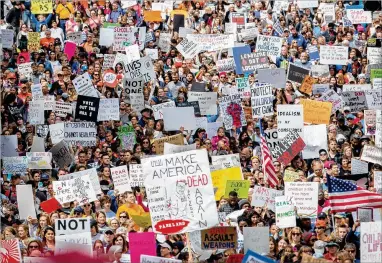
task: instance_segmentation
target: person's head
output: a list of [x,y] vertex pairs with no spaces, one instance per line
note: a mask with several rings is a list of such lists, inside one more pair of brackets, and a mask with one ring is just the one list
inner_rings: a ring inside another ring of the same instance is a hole
[[46,227],[43,233],[43,242],[54,242],[55,238],[55,232],[53,228],[51,227]]
[[333,255],[337,255],[335,254],[337,253],[339,249],[339,245],[337,243],[333,242],[329,242],[326,246],[327,250],[328,250],[329,254]]
[[106,222],[106,216],[105,212],[101,211],[97,211],[96,214],[96,220],[99,225],[104,225]]
[[43,251],[42,243],[38,240],[33,240],[31,241],[30,241],[27,247],[27,255],[29,256],[34,252],[38,252],[42,253]]
[[[107,244],[111,244],[114,238],[114,232],[111,230],[109,229],[105,231],[104,234],[104,239]],[[113,218],[110,222],[110,227],[111,225],[112,220],[113,222]]]
[[25,239],[23,238],[29,237],[29,228],[26,224],[22,224],[18,226],[17,231],[18,237],[21,239]]
[[134,193],[130,191],[127,191],[125,195],[126,197],[125,199],[128,204],[135,204],[135,200],[136,200]]
[[325,162],[327,160],[328,156],[327,151],[325,149],[321,149],[319,152],[319,157],[322,162]]
[[172,247],[169,243],[170,242],[165,242],[160,244],[160,253],[161,257],[167,258],[171,257]]
[[115,245],[121,246],[122,247],[122,251],[127,251],[128,244],[125,238],[122,234],[116,234],[113,239],[113,240],[112,244]]
[[234,206],[238,204],[238,196],[237,192],[233,191],[229,192],[229,199],[228,201],[231,206]]
[[348,226],[345,224],[340,224],[338,227],[338,235],[341,240],[343,240],[346,236],[348,232]]
[[350,256],[352,260],[354,260],[356,255],[357,250],[356,249],[356,245],[353,243],[346,243],[344,247],[344,250],[349,253],[349,257]]
[[299,243],[301,240],[302,232],[300,228],[301,227],[293,227],[289,233],[288,238],[289,241],[290,239],[290,242]]
[[220,137],[224,137],[225,136],[224,133],[224,128],[222,127],[220,127],[217,132],[217,135]]
[[9,226],[8,226],[4,228],[4,233],[3,231],[5,239],[6,240],[10,240],[15,238],[17,234],[15,229],[13,227]]

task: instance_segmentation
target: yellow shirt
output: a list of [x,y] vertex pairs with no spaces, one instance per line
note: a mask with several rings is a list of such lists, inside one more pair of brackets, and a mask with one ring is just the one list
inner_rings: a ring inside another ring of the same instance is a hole
[[[130,215],[136,215],[140,216],[145,214],[146,213],[142,207],[140,205],[134,204],[130,207],[129,208],[126,203],[118,208],[116,215],[118,220],[121,212],[126,212],[129,216],[130,218]],[[139,227],[135,222],[134,229],[134,230],[139,231]]]
[[74,8],[72,4],[67,2],[66,7],[60,3],[57,7],[56,10],[56,14],[60,17],[58,18],[64,20],[69,19],[69,15],[74,13]]

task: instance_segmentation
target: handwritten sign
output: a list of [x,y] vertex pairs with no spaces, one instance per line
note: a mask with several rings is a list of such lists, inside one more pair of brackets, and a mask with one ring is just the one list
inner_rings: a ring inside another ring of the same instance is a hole
[[248,191],[250,186],[250,182],[247,180],[227,180],[226,183],[225,193],[224,197],[229,197],[229,193],[232,191],[236,192],[238,194],[238,198],[248,198]]
[[269,228],[267,227],[245,227],[244,229],[243,227],[244,245],[244,250],[245,254],[248,250],[256,251],[254,252],[261,253],[269,253]]
[[324,64],[347,65],[348,59],[348,47],[342,46],[333,46],[323,45],[321,46],[320,47],[320,64]]
[[372,22],[372,12],[370,11],[365,11],[362,9],[346,9],[347,17],[352,23],[353,24],[371,24]]
[[201,232],[201,245],[203,250],[226,249],[235,249],[237,246],[237,232],[235,227],[214,227],[209,229],[203,230]]
[[38,52],[40,49],[40,33],[38,32],[28,32],[28,52],[32,53],[33,52]]
[[275,197],[275,202],[276,212],[275,210],[276,218],[276,225],[281,228],[295,227],[296,225],[296,217],[295,210],[294,206],[290,200],[289,200],[284,196],[279,196]]
[[360,229],[361,234],[360,238],[361,262],[382,262],[382,247],[380,246],[381,222],[361,222],[361,231]]
[[35,0],[31,1],[31,10],[32,14],[49,14],[53,13],[53,1],[49,0]]
[[280,191],[264,187],[258,186],[255,185],[254,188],[251,205],[253,206],[260,207],[267,206],[269,210],[275,211],[275,197],[283,195],[283,191]]
[[318,191],[319,183],[315,182],[285,182],[285,195],[287,198],[287,200],[291,200],[293,204],[297,207],[297,212],[299,216],[307,216],[311,218],[317,218],[318,195]]
[[304,122],[310,123],[313,124],[329,124],[331,112],[332,112],[332,103],[328,102],[322,102],[311,100],[302,99],[300,102],[303,106],[304,118]]
[[111,170],[111,176],[113,180],[114,186],[114,188],[118,190],[121,193],[123,193],[127,191],[131,191],[131,188],[130,183],[128,170],[126,165],[122,165],[124,166],[112,167]]

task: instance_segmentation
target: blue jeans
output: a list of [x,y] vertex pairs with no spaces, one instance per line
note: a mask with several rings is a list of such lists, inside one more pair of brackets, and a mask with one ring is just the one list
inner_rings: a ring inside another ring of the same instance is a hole
[[27,25],[28,27],[33,28],[31,18],[31,11],[26,9],[26,10],[23,11],[22,15],[22,19],[23,23]]
[[63,30],[64,36],[65,39],[66,37],[66,27],[65,25],[67,20],[64,20],[60,19],[59,22],[59,27]]

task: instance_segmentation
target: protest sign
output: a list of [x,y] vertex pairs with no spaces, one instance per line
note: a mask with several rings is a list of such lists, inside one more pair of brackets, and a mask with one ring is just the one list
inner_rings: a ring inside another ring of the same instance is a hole
[[53,189],[55,193],[55,197],[60,204],[64,204],[69,202],[76,201],[81,205],[92,202],[97,200],[95,191],[92,184],[89,173],[85,175],[79,176],[72,179],[59,181],[53,181]]
[[155,145],[156,153],[159,154],[163,154],[164,152],[164,144],[165,142],[177,145],[184,145],[184,138],[183,134],[178,134],[176,135],[164,137],[157,139],[154,140],[153,144]]
[[140,112],[145,108],[144,101],[144,95],[142,94],[137,94],[131,93],[129,97],[130,97],[130,102],[132,109],[136,112]]
[[30,101],[29,103],[28,114],[28,122],[33,125],[39,124],[43,124],[45,123],[44,112],[44,101],[42,100],[38,100],[34,101]]
[[243,77],[241,78],[236,78],[236,80],[235,80],[238,93],[240,94],[241,98],[249,98],[251,97],[250,86],[247,77]]
[[53,12],[53,2],[50,0],[33,0],[35,1],[31,2],[31,6],[30,10],[32,14],[52,14]]
[[40,49],[40,33],[38,32],[28,32],[28,51],[32,53],[33,52],[38,52]]
[[144,171],[146,191],[150,205],[150,212],[153,224],[153,231],[157,233],[167,234],[189,232],[197,230],[207,229],[218,224],[218,219],[208,160],[207,151],[203,149],[168,155],[154,157],[142,159],[142,164],[145,168]]
[[125,51],[125,47],[130,45],[133,44],[132,42],[134,39],[135,38],[133,33],[130,28],[126,27],[116,27],[112,30],[114,30],[114,36],[113,47],[113,51],[122,52],[120,51]]
[[324,64],[347,65],[348,61],[348,47],[342,46],[333,46],[323,45],[321,46],[320,47],[320,64]]
[[1,135],[1,157],[7,157],[18,156],[17,150],[18,146],[18,144],[17,135]]
[[255,185],[254,188],[251,205],[256,207],[260,207],[267,206],[269,210],[275,211],[275,197],[283,195],[283,191],[276,190],[268,188]]
[[100,99],[98,115],[97,116],[97,121],[101,121],[118,120],[120,119],[119,103],[119,99],[117,98],[110,98],[108,99]]
[[9,29],[1,29],[1,37],[2,47],[5,48],[12,49],[12,48],[14,41],[14,31]]
[[94,190],[96,194],[100,194],[102,192],[101,189],[97,171],[96,168],[91,168],[93,169],[89,169],[76,172],[64,175],[59,176],[59,180],[61,181],[73,179],[84,176],[89,175],[90,180]]
[[96,122],[99,108],[100,99],[98,98],[80,95],[78,95],[75,113],[75,116],[76,120],[85,121]]
[[[25,77],[29,78],[30,74],[32,74],[33,70],[32,69],[32,64],[34,63],[30,62],[28,63],[18,64],[18,70],[19,74]],[[33,84],[37,84],[39,83],[35,83]]]
[[161,33],[159,37],[158,47],[164,52],[169,52],[171,47],[171,34],[169,33]]
[[114,188],[115,189],[119,191],[121,193],[123,193],[127,191],[132,191],[131,189],[129,177],[129,173],[126,165],[122,165],[124,166],[113,167],[109,170],[111,170],[111,176],[113,180]]
[[285,137],[289,132],[293,130],[297,131],[300,135],[301,136],[303,136],[303,129],[304,125],[303,116],[304,118],[303,110],[303,106],[301,105],[282,105],[278,104],[277,107],[277,117],[278,127],[277,125],[278,138],[281,139]]
[[357,210],[357,219],[361,222],[372,222],[373,220],[373,208],[364,208],[358,207]]
[[56,101],[54,105],[54,111],[56,115],[56,116],[64,118],[66,118],[67,114],[71,114],[73,113],[73,109],[71,104],[69,103],[58,101]]
[[238,195],[238,198],[244,198],[244,199],[248,198],[248,191],[250,186],[250,182],[247,180],[227,180],[226,183],[226,185],[224,197],[228,198],[231,191],[235,191]]
[[216,105],[217,99],[217,93],[215,92],[195,92],[191,91],[189,92],[188,93],[188,101],[190,102],[197,101],[199,102],[200,110],[200,114],[203,115],[216,115],[217,113],[217,103]]
[[158,59],[158,50],[156,49],[152,49],[146,48],[144,51],[147,56],[154,60]]
[[237,34],[239,41],[243,41],[244,42],[252,40],[259,35],[259,33],[258,28],[254,27],[252,28],[250,28],[242,29],[241,32]]
[[113,45],[114,41],[114,28],[118,26],[116,26],[111,28],[104,28],[108,25],[106,22],[102,25],[105,26],[102,28],[100,28],[100,33],[99,44],[103,46],[110,47]]
[[381,110],[377,110],[376,113],[376,126],[375,139],[375,143],[376,147],[381,148],[382,148],[382,112]]
[[320,3],[318,10],[320,10],[317,12],[321,12],[322,16],[323,14],[324,19],[327,24],[331,22],[335,19],[335,4],[333,3]]
[[113,68],[114,61],[116,56],[115,54],[104,54],[102,70],[104,71],[108,69]]
[[234,47],[235,36],[231,34],[230,35],[218,34],[187,34],[187,38],[188,40],[198,44],[199,46],[199,51],[206,51],[210,52],[215,51],[220,51],[220,50]]
[[143,187],[144,185],[144,179],[143,168],[141,164],[129,164],[129,170],[130,186],[133,187]]
[[365,110],[364,113],[364,131],[365,135],[375,135],[376,129],[376,110]]
[[320,77],[324,77],[329,75],[329,66],[327,65],[312,65],[311,67],[311,71],[312,77],[318,78]]
[[32,101],[39,100],[44,100],[43,91],[42,93],[42,88],[41,84],[35,84],[31,86],[32,100]]
[[382,262],[382,247],[380,246],[381,234],[381,227],[380,222],[361,222],[360,231],[361,234],[360,239],[361,244],[360,245],[361,257],[360,255],[361,262]]
[[343,107],[349,107],[351,112],[356,112],[362,110],[367,109],[367,103],[365,93],[364,91],[350,91],[346,92],[342,92],[341,97],[342,95],[343,103]]
[[330,102],[332,105],[331,113],[333,114],[334,113],[342,107],[343,103],[342,97],[338,95],[335,91],[328,88],[322,95],[322,96],[317,100],[322,101]]
[[177,107],[176,111],[171,108],[163,108],[162,110],[163,114],[164,128],[167,131],[175,131],[180,129],[180,127],[184,127],[185,130],[192,130],[195,128],[196,124],[194,109],[194,107]]
[[382,90],[366,90],[364,93],[365,95],[367,106],[368,109],[373,110],[377,110],[382,108]]
[[278,136],[277,129],[268,129],[264,131],[265,138],[267,142],[268,147],[271,151],[277,146],[279,141]]
[[304,149],[305,145],[304,141],[296,131],[290,131],[284,138],[280,140],[277,146],[273,149],[272,154],[274,158],[275,158],[285,166],[287,166],[291,161],[297,154]]
[[65,44],[64,51],[64,55],[65,53],[69,61],[74,56],[76,51],[77,45],[76,43],[70,41],[66,41]]
[[117,76],[118,75],[114,73],[114,70],[110,69],[104,71],[102,76],[103,84],[107,87],[111,88],[115,88],[117,85],[119,81]]
[[200,92],[206,92],[206,83],[202,82],[193,81],[191,85],[192,85],[191,87],[191,91]]
[[51,151],[53,159],[60,168],[63,168],[68,167],[73,163],[74,159],[71,153],[68,144],[66,143],[67,142],[63,140],[53,146],[50,151]]
[[152,225],[152,223],[150,213],[146,212],[141,215],[130,215],[131,219],[140,227],[145,228],[151,227]]
[[201,247],[203,250],[226,249],[235,249],[237,246],[237,232],[235,228],[236,227],[214,227],[209,229],[203,230],[201,232]]
[[126,63],[132,63],[132,62],[140,59],[139,46],[137,44],[133,44],[135,45],[132,45],[125,47],[126,56],[126,60],[125,60],[121,62],[125,65],[125,69],[127,67]]
[[331,263],[332,261],[327,260],[323,258],[317,258],[313,257],[306,253],[302,253],[302,258],[301,262],[308,263]]
[[20,219],[25,220],[30,216],[33,218],[37,218],[36,213],[34,201],[34,197],[33,192],[32,185],[28,184],[29,185],[16,185],[17,199],[17,204],[19,211]]
[[92,245],[92,241],[90,229],[90,219],[86,218],[70,218],[68,219],[57,219],[55,225],[55,238],[56,244],[55,251],[55,255],[65,254],[67,253],[74,252],[78,253],[85,254],[91,257],[93,256]]
[[375,188],[377,193],[382,194],[382,171],[374,171],[374,188]]
[[357,174],[361,174],[368,173],[368,163],[357,159],[356,158],[352,158],[351,161],[351,173],[352,175]]
[[88,72],[78,76],[72,81],[78,95],[80,95],[98,98],[98,94],[96,89],[94,87],[92,81]]
[[282,38],[273,36],[262,35],[258,35],[256,43],[256,52],[263,51],[265,51],[268,56],[270,56],[275,57],[280,55],[281,53],[281,48],[283,40]]
[[218,165],[220,164],[224,168],[240,167],[241,166],[240,161],[240,155],[238,154],[227,154],[229,155],[211,156],[212,161],[212,165]]
[[143,78],[145,82],[151,81],[151,80],[155,79],[155,73],[153,69],[153,64],[150,57],[146,56],[145,57],[140,59],[124,65],[125,73],[125,78],[132,79],[136,79]]
[[220,72],[224,72],[233,71],[235,68],[235,60],[232,58],[228,58],[226,59],[222,59],[217,61],[216,64],[217,70]]
[[317,46],[313,45],[308,45],[307,50],[309,54],[309,57],[310,61],[314,61],[319,60],[319,51]]
[[4,173],[13,174],[25,174],[28,167],[28,158],[25,156],[10,157],[6,157],[4,156],[3,158],[2,156]]
[[135,233],[130,232],[128,235],[129,245],[130,254],[131,258],[131,262],[141,262],[140,259],[141,255],[157,256],[156,255],[156,244],[155,233],[151,232]]
[[52,169],[51,163],[52,161],[52,154],[49,152],[27,152],[26,155],[28,159],[28,168],[31,169]]
[[284,176],[283,178],[284,182],[294,182],[295,180],[299,180],[300,178],[299,174],[296,172],[289,170],[285,170],[284,172]]
[[382,165],[382,149],[369,145],[365,144],[363,149],[361,157],[361,160],[372,163]]
[[237,32],[241,33],[241,30],[245,28],[246,20],[246,14],[241,13],[237,12],[238,13],[234,12],[235,13],[230,13],[230,22],[236,24]]
[[[44,110],[54,110],[55,108],[56,103],[55,98],[55,96],[53,95],[49,95],[44,97]],[[70,107],[70,112],[72,111],[72,107]]]
[[252,116],[255,117],[261,117],[272,116],[273,114],[273,102],[274,98],[273,93],[273,88],[272,86],[268,84],[258,83],[253,83],[255,84],[251,86],[251,94]]
[[[128,97],[131,94],[143,94],[144,81],[142,78],[133,80],[133,79],[124,78],[123,81],[123,86],[125,91]],[[154,104],[153,106],[155,106]]]
[[304,79],[300,88],[299,89],[300,91],[309,95],[313,94],[312,93],[313,87],[313,85],[315,81],[313,77],[307,75]]
[[197,101],[186,101],[188,102],[183,102],[177,103],[177,107],[193,107],[194,111],[194,115],[195,117],[199,117],[201,116],[199,102]]
[[367,57],[370,65],[371,64],[377,64],[382,63],[382,49],[379,47],[368,47],[367,50]]
[[96,124],[93,122],[66,122],[65,124],[64,135],[65,141],[70,145],[78,145],[78,144],[85,147],[86,146],[95,146],[96,142],[96,135],[97,133],[96,128]]
[[299,217],[306,216],[312,218],[317,218],[318,198],[318,193],[319,183],[315,182],[285,182],[285,195],[287,199],[291,201],[293,205],[297,207],[297,213]]
[[304,126],[302,138],[305,144],[305,147],[302,152],[302,155],[304,159],[310,159],[319,158],[319,152],[322,148],[323,149],[327,150],[327,129],[325,124],[322,124],[318,125],[314,125]]
[[39,137],[46,138],[49,132],[49,125],[36,125],[36,133]]
[[122,147],[126,149],[132,150],[136,142],[136,138],[135,134],[134,129],[131,125],[127,126],[123,126],[119,127],[118,132],[118,138],[120,139]]
[[[242,261],[242,263],[273,263],[275,262],[271,259],[255,252],[250,250],[248,250],[245,255]],[[279,3],[284,3],[289,4],[286,2],[280,2],[276,0],[275,5]]]
[[371,11],[366,11],[362,9],[346,9],[346,15],[348,19],[353,23],[351,24],[371,24],[372,22],[372,16]]
[[328,102],[323,102],[312,100],[305,99],[301,99],[300,101],[301,105],[303,105],[304,118],[304,122],[314,124],[326,124],[328,125],[330,121],[330,117],[332,110],[332,103]]
[[344,84],[343,87],[342,91],[344,92],[353,91],[364,91],[372,89],[371,84]]
[[0,242],[1,258],[3,263],[14,263],[23,262],[23,260],[21,256],[19,241],[16,237],[12,239],[1,239]]
[[240,94],[233,94],[235,95],[225,96],[218,99],[219,100],[220,114],[221,114],[223,118],[224,126],[227,130],[232,129],[234,125],[237,128],[241,127],[242,125],[246,125],[245,115],[241,105],[241,101]]
[[263,51],[259,51],[259,52],[252,53],[246,54],[248,53],[240,54],[240,57],[239,64],[236,64],[236,68],[238,72],[251,74],[252,73],[258,69],[268,68],[269,67],[269,63],[267,55],[267,53]]
[[371,69],[370,74],[370,79],[373,80],[377,78],[379,79],[382,78],[382,69]]
[[144,255],[142,254],[139,262],[144,263],[182,263],[182,261],[180,260],[167,258],[152,256]]
[[280,228],[296,227],[296,219],[295,208],[291,201],[286,198],[286,196],[278,196],[276,197],[275,198],[275,207],[276,225]]
[[169,143],[165,142],[164,145],[164,154],[170,154],[184,152],[197,149],[196,148],[196,144],[182,145],[176,145]]
[[77,44],[78,45],[80,45],[82,42],[82,32],[70,32],[72,33],[67,33],[66,37],[68,38],[66,39]]
[[218,201],[223,197],[224,197],[225,193],[226,185],[228,180],[241,180],[243,179],[242,174],[240,167],[231,167],[233,168],[228,168],[215,171],[211,172],[212,183],[214,188],[216,189],[215,194],[215,200]]
[[261,253],[269,253],[269,231],[268,227],[245,227],[244,229],[243,227],[244,245],[244,250],[245,254],[248,250],[256,251],[254,252]]
[[267,83],[271,84],[276,88],[283,89],[285,88],[286,78],[286,74],[284,69],[274,68],[276,69],[271,68],[273,69],[259,69],[258,72],[257,79],[259,83]]
[[177,50],[183,55],[185,59],[192,59],[199,53],[200,49],[198,43],[191,40],[189,40],[186,38],[184,38],[176,47]]
[[287,76],[287,80],[291,81],[292,82],[302,83],[305,77],[305,76],[310,74],[310,70],[306,68],[302,67],[292,63],[289,63],[288,65]]
[[33,136],[33,143],[30,151],[33,152],[44,152],[45,150],[45,139],[37,136]]

